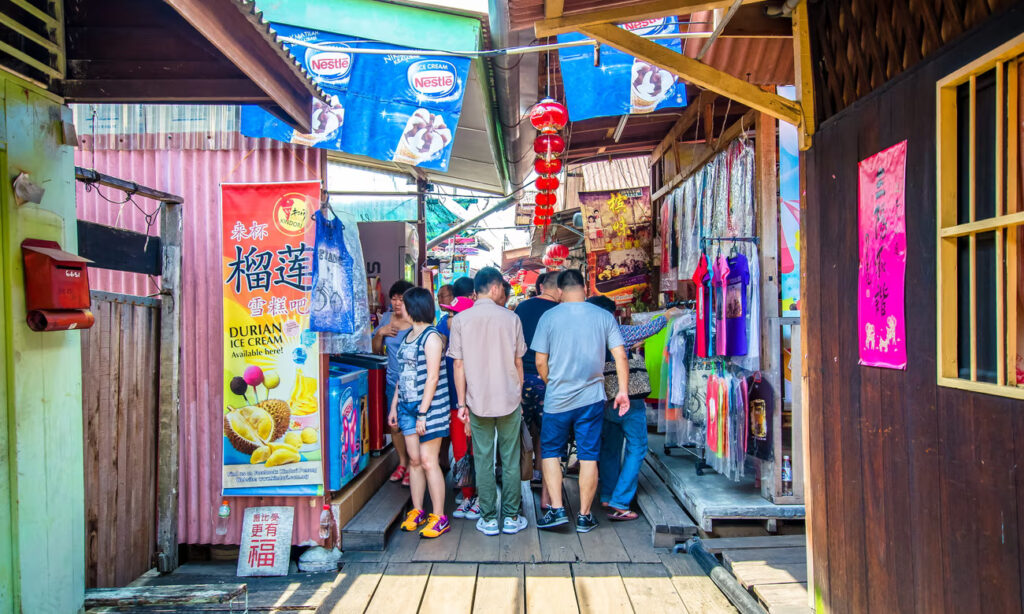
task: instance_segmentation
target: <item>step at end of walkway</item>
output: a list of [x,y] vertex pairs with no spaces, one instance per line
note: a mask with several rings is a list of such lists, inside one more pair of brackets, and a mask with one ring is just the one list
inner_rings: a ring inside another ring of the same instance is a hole
[[388,535],[391,528],[407,508],[411,498],[409,489],[396,482],[387,482],[379,490],[342,530],[342,551],[384,551],[387,546]]

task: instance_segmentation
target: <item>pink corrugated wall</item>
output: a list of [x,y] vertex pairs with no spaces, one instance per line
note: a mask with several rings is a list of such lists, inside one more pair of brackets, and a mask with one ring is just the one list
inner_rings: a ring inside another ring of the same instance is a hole
[[[238,543],[244,508],[259,505],[291,505],[295,506],[294,544],[306,543],[317,538],[320,507],[318,498],[231,498],[231,525],[226,537],[217,537],[214,532],[221,491],[223,355],[219,183],[239,183],[320,179],[320,150],[282,146],[244,138],[238,150],[193,150],[171,149],[122,151],[85,148],[76,151],[76,164],[183,197],[182,349],[179,472],[179,542],[199,544]],[[109,203],[79,184],[76,199],[80,219],[141,231],[146,229],[145,215],[129,203],[123,206]],[[93,289],[140,295],[153,294],[157,286],[145,276],[97,270],[90,277]],[[156,210],[155,202],[136,198],[145,212]],[[103,188],[103,195],[117,202],[124,194]],[[159,226],[152,226],[150,234],[157,234]]]

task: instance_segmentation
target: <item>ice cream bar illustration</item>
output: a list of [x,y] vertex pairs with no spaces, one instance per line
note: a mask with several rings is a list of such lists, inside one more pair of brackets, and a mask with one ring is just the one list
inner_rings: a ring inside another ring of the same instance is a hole
[[332,96],[330,106],[317,99],[313,99],[314,106],[311,120],[313,132],[309,134],[294,133],[292,137],[291,142],[308,146],[313,146],[332,137],[343,124],[344,114],[344,109],[337,96]]
[[451,130],[446,126],[443,117],[439,114],[433,114],[422,108],[418,108],[409,118],[400,140],[393,156],[393,161],[416,165],[433,158],[448,145],[452,138]]
[[635,58],[631,70],[631,113],[651,113],[659,103],[666,98],[675,82],[675,76],[670,72]]

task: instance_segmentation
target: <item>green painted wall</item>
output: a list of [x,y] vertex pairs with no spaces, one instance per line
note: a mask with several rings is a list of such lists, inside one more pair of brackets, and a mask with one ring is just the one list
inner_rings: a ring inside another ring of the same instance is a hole
[[[82,610],[85,576],[83,442],[81,398],[81,352],[79,331],[36,333],[26,327],[20,242],[26,237],[57,240],[66,251],[77,251],[73,148],[61,144],[61,118],[70,120],[70,110],[49,97],[44,91],[0,71],[0,90],[3,94],[3,111],[0,115],[0,168],[7,170],[0,183],[0,314],[2,318],[0,364],[0,398],[6,419],[0,427],[0,579],[0,611],[72,613]],[[10,181],[21,170],[46,189],[42,205],[15,205]]]
[[479,50],[482,26],[480,20],[422,8],[405,6],[372,0],[262,0],[258,4],[265,18],[269,21],[357,36],[409,47],[450,51]]

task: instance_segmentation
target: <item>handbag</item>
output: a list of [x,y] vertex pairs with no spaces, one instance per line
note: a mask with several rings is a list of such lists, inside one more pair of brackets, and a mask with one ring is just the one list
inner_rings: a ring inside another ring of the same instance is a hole
[[528,437],[526,434],[526,426],[524,422],[521,426],[520,437],[520,481],[532,481],[534,465],[532,456],[532,446],[528,445]]
[[[652,390],[646,366],[645,358],[638,353],[630,353],[628,360],[629,368],[628,387],[627,394],[632,399],[642,399],[650,395]],[[614,361],[607,361],[604,367],[604,382],[607,400],[613,400],[619,392],[616,367]]]
[[472,453],[467,453],[460,459],[456,461],[451,471],[453,485],[457,488],[471,488],[475,487],[475,465]]

